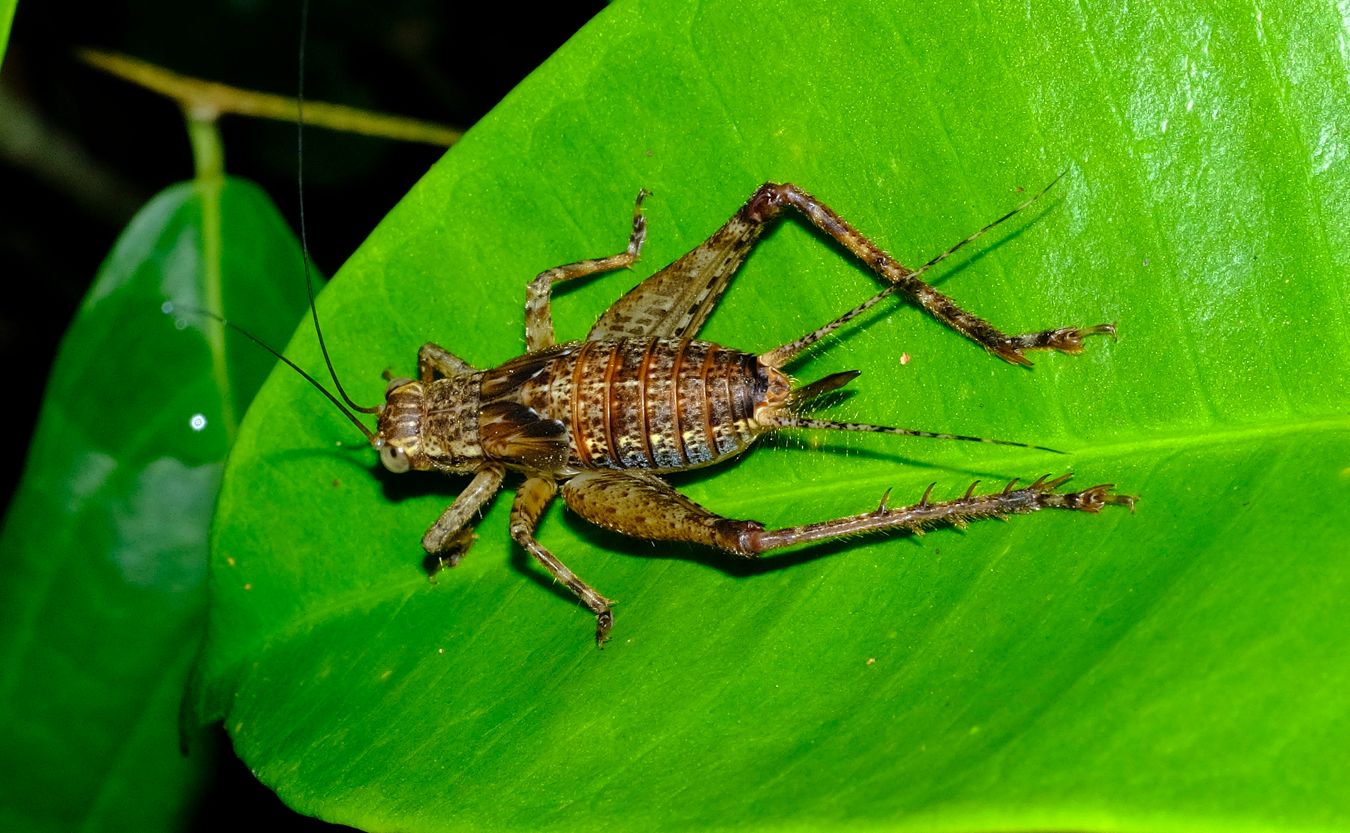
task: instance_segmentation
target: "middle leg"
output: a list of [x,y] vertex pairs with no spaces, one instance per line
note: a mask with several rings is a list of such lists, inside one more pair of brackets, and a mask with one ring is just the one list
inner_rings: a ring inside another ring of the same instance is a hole
[[596,617],[596,641],[598,646],[603,646],[613,625],[612,601],[604,597],[583,581],[554,555],[537,541],[534,532],[542,512],[557,493],[557,484],[553,480],[540,477],[530,477],[518,490],[510,515],[510,533],[512,538],[523,547],[559,581],[563,583]]
[[556,341],[551,314],[551,295],[553,284],[599,273],[630,267],[639,258],[646,234],[646,221],[641,209],[644,199],[651,194],[645,190],[640,190],[635,203],[631,235],[626,250],[608,257],[584,260],[546,270],[534,278],[528,286],[525,309],[526,345],[528,353],[551,347]]

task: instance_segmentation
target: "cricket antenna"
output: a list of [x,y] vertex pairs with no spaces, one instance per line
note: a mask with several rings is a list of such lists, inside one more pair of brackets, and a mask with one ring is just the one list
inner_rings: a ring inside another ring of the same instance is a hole
[[[760,355],[760,361],[768,367],[780,368],[804,351],[889,296],[905,288],[905,284],[895,282],[828,323],[794,340]],[[905,273],[904,277],[915,281],[927,271],[988,232],[1018,214],[1041,198],[1068,173],[1067,167],[1040,191],[1008,212],[952,246],[914,271]],[[1086,334],[1115,331],[1100,326],[1082,331]],[[806,391],[798,391],[795,395],[798,400],[815,395]],[[1005,445],[1022,445],[1017,443],[998,441]]]
[[[1044,451],[1059,454],[1067,454],[1067,452],[1049,447],[1002,439],[934,432],[870,424],[811,418],[789,413],[779,413],[764,421],[776,430],[790,428],[877,433],[922,438],[982,443]],[[816,384],[829,383],[836,377],[850,375],[853,371],[843,374],[836,374]],[[842,383],[828,387],[839,387]]]
[[[379,411],[378,407],[362,406],[353,401],[342,386],[329,353],[321,328],[316,306],[310,262],[305,214],[304,181],[304,84],[309,0],[301,0],[301,11],[297,79],[297,182],[299,235],[301,246],[302,264],[311,315],[318,343],[331,378],[339,395],[349,408],[360,413],[373,414]],[[314,383],[332,399],[332,395],[326,389]],[[369,439],[374,437],[362,426]],[[300,371],[308,379],[313,382],[312,378]],[[288,365],[295,366],[284,359]]]
[[912,273],[912,277],[918,277],[950,256],[1032,205],[1039,200],[1067,175],[1069,168],[1062,171],[1047,185],[1034,195],[1012,209],[1002,216],[994,220],[933,258]]
[[[332,402],[366,437],[368,441],[375,443],[375,434],[331,392],[323,386],[306,371],[273,347],[246,329],[209,310],[199,307],[183,306],[181,311],[209,318],[248,339],[296,372]],[[180,310],[173,302],[165,302],[161,307],[162,312],[170,315]]]
[[1060,454],[1067,453],[1055,448],[1014,441],[976,436],[942,433],[895,427],[806,417],[800,413],[812,407],[812,400],[821,395],[841,388],[860,375],[860,371],[850,370],[832,374],[790,392],[786,404],[786,409],[766,419],[775,429],[796,428],[865,432],[934,439],[985,443],[1044,451]]

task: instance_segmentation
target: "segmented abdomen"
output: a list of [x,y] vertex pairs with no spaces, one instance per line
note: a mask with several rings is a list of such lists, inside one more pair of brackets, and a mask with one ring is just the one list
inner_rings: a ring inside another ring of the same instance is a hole
[[568,360],[554,364],[547,413],[570,427],[571,465],[580,468],[637,468],[660,471],[697,467],[743,451],[761,433],[753,421],[755,407],[763,400],[768,381],[755,356],[706,342],[655,339],[582,342]]

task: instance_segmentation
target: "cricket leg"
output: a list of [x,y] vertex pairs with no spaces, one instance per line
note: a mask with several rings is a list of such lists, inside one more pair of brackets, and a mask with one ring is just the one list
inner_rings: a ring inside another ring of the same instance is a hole
[[470,483],[424,534],[422,544],[429,557],[429,570],[432,574],[441,567],[452,567],[458,564],[475,539],[471,521],[498,492],[504,479],[505,470],[502,466],[490,464],[479,469]]
[[419,377],[424,382],[429,382],[438,376],[443,377],[450,377],[478,372],[475,368],[446,349],[434,343],[426,343],[419,349],[418,358]]
[[1025,488],[1014,489],[1012,482],[1002,492],[976,496],[973,485],[960,499],[942,502],[930,502],[931,485],[918,504],[896,509],[888,508],[885,497],[876,511],[804,525],[770,530],[757,521],[730,519],[715,514],[675,491],[669,484],[650,474],[635,472],[586,472],[566,482],[562,492],[568,507],[589,521],[610,530],[646,540],[676,540],[708,545],[748,559],[781,548],[882,530],[903,529],[918,532],[941,523],[964,527],[969,521],[1029,513],[1044,509],[1065,509],[1095,513],[1108,504],[1133,506],[1134,497],[1112,494],[1112,484],[1103,484],[1078,492],[1065,493],[1054,491],[1069,479],[1068,474],[1052,480],[1043,477]]
[[[851,226],[831,208],[792,183],[767,183],[758,189],[742,211],[747,216],[766,222],[780,215],[784,207],[791,207],[851,252],[888,283],[940,321],[1008,362],[1025,366],[1032,364],[1022,353],[1029,350],[1055,350],[1067,353],[1081,353],[1083,340],[1087,335],[1115,335],[1114,324],[1100,324],[1088,327],[1067,327],[1014,335],[1005,334],[986,321],[962,309],[951,299],[919,278],[926,270],[1022,210],[1044,194],[1044,190],[1003,216],[958,243],[917,270],[909,269]],[[792,345],[786,345],[773,352],[787,351]]]
[[635,204],[631,234],[626,250],[610,257],[584,260],[546,270],[535,277],[527,287],[525,310],[526,338],[527,352],[534,352],[551,346],[556,342],[551,314],[551,293],[553,284],[595,274],[629,267],[639,258],[646,234],[646,221],[641,209],[644,198],[650,195],[645,189],[639,191]]
[[612,601],[602,596],[582,580],[536,540],[534,532],[542,512],[557,493],[557,484],[552,480],[533,476],[520,487],[511,511],[509,528],[511,537],[523,547],[559,581],[563,583],[596,617],[596,646],[603,646],[613,625]]
[[933,486],[929,486],[918,504],[892,510],[887,504],[888,492],[872,512],[777,530],[757,530],[748,524],[743,529],[733,553],[750,556],[790,546],[880,530],[905,529],[919,533],[932,526],[944,524],[964,528],[970,521],[1030,513],[1046,509],[1061,509],[1097,513],[1106,505],[1122,505],[1132,509],[1136,500],[1133,496],[1113,494],[1114,484],[1100,484],[1078,492],[1060,492],[1054,491],[1070,479],[1068,474],[1053,479],[1043,476],[1028,486],[1017,489],[1013,480],[1000,492],[982,495],[975,494],[976,480],[959,499],[935,503],[929,500]]

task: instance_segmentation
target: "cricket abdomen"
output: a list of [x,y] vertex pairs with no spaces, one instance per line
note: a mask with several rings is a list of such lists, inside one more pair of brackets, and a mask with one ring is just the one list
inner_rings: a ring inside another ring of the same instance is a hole
[[[703,466],[744,451],[765,430],[755,420],[756,409],[785,395],[788,382],[778,371],[761,366],[756,356],[702,341],[666,339],[621,339],[568,343],[531,358],[524,357],[489,374],[489,378],[515,376],[520,384],[503,386],[502,395],[566,426],[569,470],[640,469],[661,472]],[[485,401],[495,398],[485,386]]]
[[565,403],[557,402],[566,412],[554,414],[570,426],[573,463],[581,469],[638,469],[665,471],[703,466],[745,450],[762,431],[754,420],[755,409],[762,404],[769,383],[755,356],[706,342],[664,339],[628,340],[583,342],[574,360]]

